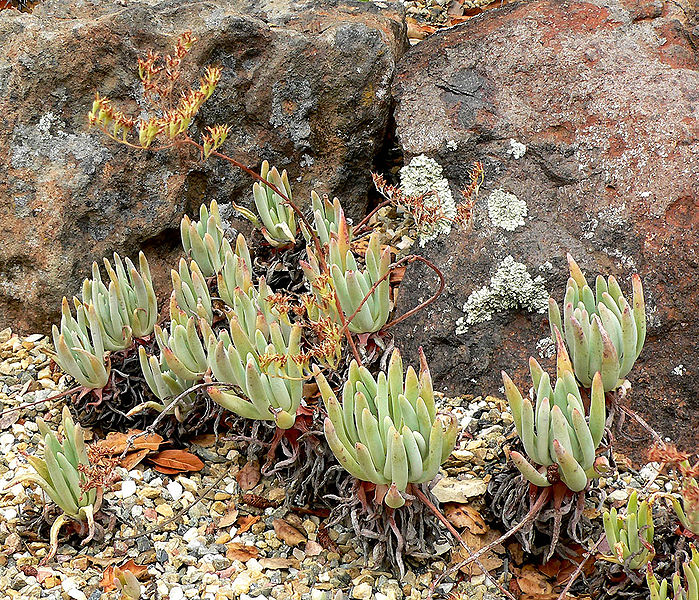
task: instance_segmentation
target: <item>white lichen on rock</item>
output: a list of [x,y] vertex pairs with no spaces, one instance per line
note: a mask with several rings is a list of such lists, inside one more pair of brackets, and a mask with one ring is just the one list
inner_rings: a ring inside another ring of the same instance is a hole
[[425,208],[441,212],[442,217],[428,227],[423,227],[418,230],[420,246],[424,246],[426,242],[431,241],[441,234],[448,234],[451,230],[451,224],[456,215],[456,207],[448,182],[443,176],[442,166],[435,160],[422,154],[413,158],[409,164],[400,169],[400,185],[404,196],[419,196],[425,194],[432,194],[425,197],[424,204]]
[[498,188],[490,194],[487,201],[489,217],[494,225],[502,228],[508,231],[512,231],[525,224],[524,218],[527,216],[527,206],[525,201],[519,199],[513,194]]
[[519,159],[525,155],[527,149],[526,145],[519,142],[513,139],[509,139],[510,147],[507,151],[508,154],[512,155],[514,159]]
[[525,264],[515,261],[511,255],[505,258],[497,268],[496,273],[491,277],[490,284],[472,292],[469,296],[463,308],[465,315],[460,324],[457,320],[457,333],[462,332],[465,326],[490,321],[496,312],[520,308],[530,312],[544,313],[547,309],[549,295],[545,287],[544,280],[540,275],[532,279]]

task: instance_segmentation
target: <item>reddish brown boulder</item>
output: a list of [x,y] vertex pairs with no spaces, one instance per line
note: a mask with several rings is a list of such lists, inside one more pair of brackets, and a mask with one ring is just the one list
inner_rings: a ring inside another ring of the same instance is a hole
[[217,0],[196,2],[138,0],[93,2],[48,0],[39,4],[31,14],[0,10],[0,221],[4,238],[0,248],[0,329],[7,326],[25,332],[46,330],[60,308],[60,297],[78,292],[81,279],[90,272],[90,262],[117,251],[132,256],[144,248],[151,259],[160,258],[165,276],[179,245],[178,223],[184,211],[194,212],[200,203],[214,199],[225,205],[232,198],[245,204],[251,199],[251,179],[217,162],[201,164],[193,153],[141,153],[117,146],[98,132],[87,132],[86,116],[96,90],[136,112],[143,101],[135,61],[149,49],[168,51],[180,33],[189,28],[198,40],[188,58],[195,84],[207,64],[220,64],[224,68],[221,84],[190,130],[196,136],[206,124],[229,123],[234,127],[224,150],[256,170],[263,159],[289,171],[296,198],[305,203],[311,188],[341,197],[352,214],[363,213],[371,184],[370,169],[383,141],[390,105],[390,85],[396,61],[407,44],[401,10],[380,10],[370,3],[323,0],[308,3]]
[[[634,383],[629,405],[643,414],[654,428],[690,449],[697,449],[699,398],[699,284],[699,62],[696,17],[689,2],[580,2],[530,1],[490,10],[460,26],[435,34],[409,51],[399,66],[394,85],[398,137],[408,157],[424,153],[440,162],[455,194],[467,181],[466,167],[475,159],[483,162],[487,176],[476,209],[476,221],[471,233],[455,232],[424,250],[446,273],[449,291],[424,314],[397,327],[397,343],[415,357],[418,345],[425,347],[440,389],[477,394],[496,391],[501,386],[500,369],[505,369],[523,386],[527,381],[527,356],[543,354],[548,325],[545,315],[534,312],[543,288],[561,301],[566,281],[565,253],[572,252],[588,275],[615,274],[630,293],[630,274],[636,270],[644,280],[650,331],[644,351],[628,378]],[[468,313],[475,322],[491,307],[528,306],[530,310],[495,310],[490,321],[461,324],[469,328],[458,335],[456,323],[469,296],[487,285],[508,254],[525,265],[535,285],[516,272],[493,289],[471,297]],[[401,289],[401,311],[429,295],[424,284],[434,279],[421,266],[411,266]]]

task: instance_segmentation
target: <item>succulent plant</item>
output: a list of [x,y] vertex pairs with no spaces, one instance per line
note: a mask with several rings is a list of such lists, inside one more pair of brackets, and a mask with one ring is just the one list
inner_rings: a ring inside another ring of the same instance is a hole
[[63,512],[52,525],[50,533],[51,550],[48,559],[55,554],[58,544],[58,535],[62,526],[70,519],[87,523],[89,534],[83,544],[91,540],[95,531],[94,514],[98,510],[101,499],[95,487],[85,490],[88,478],[80,466],[89,467],[90,463],[85,447],[83,431],[79,424],[75,424],[68,408],[64,407],[62,415],[63,441],[59,442],[56,435],[42,419],[37,419],[37,425],[45,443],[43,459],[32,455],[25,455],[34,472],[20,476],[19,480],[32,482],[40,486],[50,498]]
[[216,386],[207,388],[208,395],[220,405],[243,417],[261,420],[274,420],[279,429],[289,429],[294,425],[296,413],[303,396],[303,370],[300,360],[301,327],[275,318],[267,306],[267,317],[264,310],[259,310],[256,301],[238,290],[238,301],[234,303],[235,311],[230,316],[230,333],[224,330],[218,337],[210,332],[207,345],[208,363],[217,382],[233,384],[241,389],[241,395]]
[[59,329],[55,324],[52,329],[53,341],[56,352],[54,359],[64,372],[68,373],[82,386],[89,389],[100,389],[106,386],[109,378],[110,366],[108,359],[105,365],[105,351],[102,330],[93,305],[84,305],[74,298],[77,319],[73,317],[67,300],[64,296],[62,303],[62,316]]
[[[696,478],[683,473],[681,490],[682,502],[672,496],[672,504],[675,511],[682,526],[694,534],[699,536],[699,483]],[[688,459],[680,464],[687,472],[691,469]],[[696,465],[693,470],[696,472]]]
[[352,475],[358,479],[381,486],[384,502],[393,509],[404,505],[408,484],[429,483],[437,474],[440,466],[454,448],[458,424],[453,416],[444,417],[437,415],[430,373],[422,354],[419,378],[412,366],[408,368],[405,377],[400,353],[397,349],[392,354],[387,374],[381,372],[376,380],[365,367],[359,367],[355,361],[351,362],[348,379],[344,384],[341,404],[316,365],[313,370],[328,413],[324,426],[327,441],[341,465]]
[[[163,357],[148,356],[144,348],[139,347],[139,362],[145,379],[151,391],[162,403],[147,401],[128,412],[128,417],[146,409],[152,409],[161,412],[167,409],[166,401],[175,398],[194,385],[195,381],[182,379],[169,369]],[[184,402],[180,402],[174,407],[173,411],[178,420],[182,421],[195,401],[195,396],[191,393]]]
[[612,554],[601,556],[605,560],[625,566],[630,569],[635,570],[644,568],[653,558],[655,554],[653,547],[654,526],[651,506],[647,501],[643,501],[639,504],[635,489],[630,495],[624,517],[618,515],[615,507],[603,514],[603,520],[606,538]]
[[606,280],[601,276],[597,276],[594,295],[582,272],[570,254],[567,254],[570,272],[565,295],[563,321],[556,301],[549,298],[549,319],[553,339],[556,343],[556,329],[564,336],[573,363],[576,377],[582,386],[589,388],[595,373],[600,372],[605,392],[618,388],[641,352],[646,337],[646,322],[644,298],[640,277],[635,273],[632,277],[633,297],[631,306],[625,299],[618,283],[612,275]]
[[200,221],[193,221],[186,215],[182,218],[180,228],[182,244],[185,251],[189,257],[195,260],[205,277],[210,277],[215,275],[221,270],[226,253],[231,249],[230,244],[224,236],[218,205],[213,199],[208,210],[204,203],[200,208]]
[[248,247],[242,234],[239,234],[235,246],[235,252],[231,251],[226,252],[222,269],[218,276],[218,289],[221,299],[231,307],[233,304],[234,292],[239,287],[246,295],[252,287],[252,263]]
[[[512,451],[511,459],[527,480],[540,487],[549,486],[559,478],[573,493],[584,490],[590,478],[598,477],[610,465],[604,456],[596,457],[596,451],[604,435],[606,416],[605,401],[601,375],[596,373],[592,382],[589,419],[585,419],[585,410],[570,360],[559,337],[558,349],[557,380],[553,389],[548,375],[534,358],[530,358],[530,370],[536,402],[535,409],[530,398],[524,398],[506,373],[502,372],[506,396],[509,402],[517,431],[528,457],[536,465],[544,467],[544,471],[533,465],[520,452]],[[552,473],[550,469],[554,465],[558,473]]]
[[[268,186],[256,181],[253,185],[253,198],[260,220],[252,212],[240,206],[234,204],[234,207],[257,227],[261,229],[264,237],[274,247],[285,246],[295,243],[297,228],[294,211],[283,198]],[[269,162],[265,160],[262,164],[260,174],[263,179],[270,183],[287,196],[288,200],[293,200],[292,193],[286,170],[281,173],[274,167],[270,170]]]
[[[314,221],[314,230],[320,242],[324,246],[329,244],[332,235],[338,235],[341,227],[346,225],[343,209],[338,198],[334,198],[332,203],[326,195],[322,199],[315,191],[311,191],[311,198],[312,210]],[[312,241],[312,235],[302,223],[302,232],[307,244],[310,245]],[[351,228],[348,227],[348,233],[349,239],[351,242]]]
[[[322,274],[318,260],[312,250],[308,251],[308,262],[301,261],[301,265],[318,301],[329,307],[329,316],[340,322],[336,305],[323,297],[323,287],[331,284],[336,293],[343,311],[347,317],[353,315],[376,282],[388,274],[390,263],[390,253],[389,248],[381,252],[378,233],[374,233],[370,238],[365,256],[366,270],[360,270],[350,248],[347,226],[343,219],[344,224],[337,235],[332,235],[329,245],[329,269],[330,281]],[[355,333],[368,333],[378,331],[386,324],[390,311],[390,283],[386,276],[364,303],[349,325],[349,330]]]
[[210,325],[213,321],[212,301],[206,281],[196,261],[192,260],[188,268],[186,259],[180,259],[178,271],[171,270],[171,278],[173,286],[173,296],[178,306],[189,316],[194,316],[206,319]]
[[105,257],[104,264],[110,281],[108,288],[102,281],[97,263],[93,261],[92,270],[92,279],[85,279],[82,288],[82,299],[84,304],[93,304],[102,330],[105,349],[109,351],[123,350],[131,346],[133,337],[142,338],[151,334],[158,316],[157,303],[148,263],[142,251],[139,255],[139,272],[128,257],[123,262],[119,254],[113,253],[114,269]]
[[212,333],[211,328],[205,319],[198,319],[198,327],[196,317],[189,317],[185,323],[180,316],[170,315],[174,317],[171,321],[170,329],[162,329],[156,325],[155,332],[156,340],[165,364],[175,376],[184,381],[198,381],[203,377],[208,367],[206,353],[198,329],[201,331],[205,339]]
[[690,544],[691,558],[682,565],[683,575],[684,573],[685,586],[682,586],[680,574],[675,573],[672,579],[672,591],[670,594],[668,582],[665,578],[661,583],[653,573],[651,565],[648,565],[646,579],[650,594],[650,600],[699,600],[699,553],[694,546]]

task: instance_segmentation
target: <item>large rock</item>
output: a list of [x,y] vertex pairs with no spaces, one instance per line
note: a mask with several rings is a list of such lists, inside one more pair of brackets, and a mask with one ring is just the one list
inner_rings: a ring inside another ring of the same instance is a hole
[[[449,238],[431,244],[424,252],[445,271],[449,291],[423,315],[404,322],[396,330],[397,342],[415,357],[417,346],[424,345],[440,390],[476,394],[501,388],[501,368],[528,388],[527,356],[550,356],[544,363],[552,367],[546,316],[537,312],[548,292],[561,302],[567,275],[565,253],[572,252],[588,275],[615,274],[630,294],[630,274],[637,270],[644,282],[649,320],[648,342],[631,374],[631,406],[641,412],[653,427],[691,449],[697,449],[699,398],[699,164],[699,68],[697,19],[689,3],[658,2],[588,2],[529,1],[491,10],[459,26],[434,35],[410,50],[400,64],[394,84],[397,134],[407,158],[424,153],[441,163],[455,193],[467,183],[466,167],[475,159],[483,162],[486,174],[472,232],[453,231]],[[428,296],[432,276],[423,266],[411,266],[404,279],[399,310],[404,311]],[[496,284],[490,281],[503,263]]]
[[0,10],[0,217],[3,239],[0,249],[0,328],[11,326],[22,331],[46,330],[58,312],[61,296],[78,292],[81,279],[88,274],[91,261],[118,251],[132,256],[141,248],[165,269],[179,248],[178,223],[184,211],[194,212],[204,200],[250,202],[252,180],[221,162],[201,163],[191,151],[139,152],[116,145],[99,132],[87,132],[86,116],[96,90],[137,113],[143,99],[135,61],[150,48],[167,53],[180,33],[189,28],[198,40],[186,61],[192,67],[189,81],[196,86],[206,64],[223,65],[222,82],[191,128],[194,137],[207,125],[230,123],[234,127],[224,150],[256,170],[263,158],[290,171],[295,197],[305,204],[311,188],[341,197],[352,214],[364,212],[373,161],[383,141],[390,105],[390,86],[396,62],[407,45],[401,7],[377,9],[373,4],[348,0],[274,1],[214,0],[183,2],[176,0],[85,1],[46,0],[30,14]]

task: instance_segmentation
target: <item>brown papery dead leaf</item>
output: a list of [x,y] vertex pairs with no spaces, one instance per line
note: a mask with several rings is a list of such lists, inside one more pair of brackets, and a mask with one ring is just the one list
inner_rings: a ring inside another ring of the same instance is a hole
[[433,26],[419,24],[413,17],[406,17],[407,29],[407,35],[409,39],[414,39],[423,40],[430,34],[435,32],[437,28]]
[[240,469],[236,475],[236,479],[242,490],[247,491],[254,488],[259,482],[261,477],[260,472],[260,467],[258,461],[250,461],[244,465],[242,469]]
[[119,465],[127,470],[131,470],[141,463],[143,459],[147,456],[150,451],[149,449],[141,449],[134,452],[129,453],[119,461]]
[[236,521],[238,517],[238,510],[234,508],[230,509],[222,516],[217,525],[218,528],[224,528],[232,526]]
[[[126,433],[110,432],[105,439],[98,442],[97,445],[102,448],[110,448],[112,455],[120,454],[127,448],[129,437],[143,432],[140,430],[130,430]],[[152,434],[140,436],[133,439],[130,449],[135,450],[146,449],[152,451],[157,451],[164,439],[159,435],[154,433]]]
[[237,533],[240,534],[244,533],[250,529],[255,523],[261,520],[261,516],[246,515],[239,517],[236,523],[237,529]]
[[[500,535],[497,531],[490,529],[483,535],[475,535],[468,529],[464,529],[461,537],[469,548],[474,552],[479,550],[490,543],[496,540]],[[498,554],[504,554],[505,549],[500,543],[480,557],[480,561],[489,572],[502,567],[503,561]],[[480,567],[474,562],[462,568],[463,572],[472,576],[481,574]],[[458,555],[455,555],[454,561],[459,562],[469,557],[464,549],[460,547]]]
[[[138,580],[143,579],[148,572],[148,569],[146,565],[138,565],[131,559],[118,567],[122,571],[130,571]],[[115,589],[114,577],[115,565],[109,565],[104,572],[100,584],[105,592]]]
[[[158,467],[174,471],[172,474],[180,472],[194,472],[199,471],[204,468],[204,464],[196,455],[184,450],[173,449],[171,450],[165,450],[153,455],[148,456],[148,460],[152,462],[156,466],[156,470],[160,470]],[[159,471],[164,473],[166,471]]]
[[254,546],[245,544],[241,542],[232,542],[226,545],[226,557],[232,560],[240,560],[242,563],[257,557],[259,553],[258,549]]
[[520,598],[526,600],[553,600],[558,596],[553,591],[553,585],[549,582],[547,577],[534,565],[525,565],[520,569],[513,569],[515,576],[515,581],[521,592]]
[[306,538],[299,530],[292,526],[282,519],[277,518],[273,522],[273,526],[277,537],[291,547],[293,547],[305,542]]
[[198,436],[197,436],[191,440],[191,443],[203,447],[210,447],[216,444],[216,434],[203,434]]
[[486,534],[488,527],[478,511],[474,508],[468,505],[453,503],[448,503],[444,505],[444,513],[448,520],[457,528],[467,528],[472,534],[479,535]]

